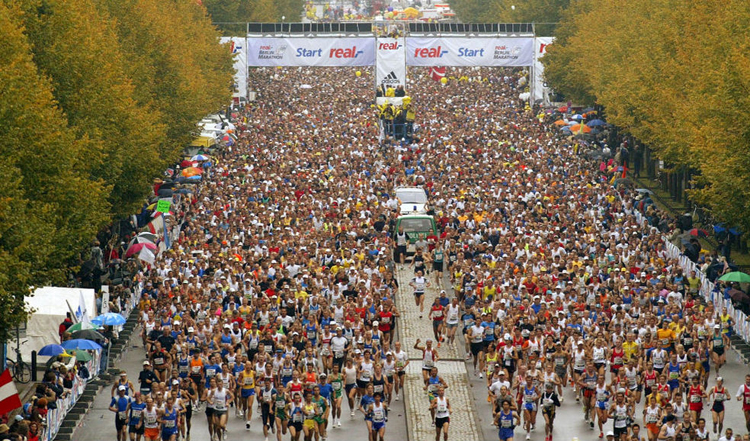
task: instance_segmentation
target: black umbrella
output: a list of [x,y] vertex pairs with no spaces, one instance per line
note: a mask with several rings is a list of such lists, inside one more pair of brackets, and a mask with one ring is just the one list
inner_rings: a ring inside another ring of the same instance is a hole
[[742,303],[746,303],[744,304],[750,303],[750,296],[746,293],[740,290],[736,289],[730,289],[728,293],[731,299],[735,302]]
[[104,341],[106,338],[102,334],[95,330],[91,329],[84,329],[82,330],[76,331],[71,334],[72,339],[83,339],[95,341]]

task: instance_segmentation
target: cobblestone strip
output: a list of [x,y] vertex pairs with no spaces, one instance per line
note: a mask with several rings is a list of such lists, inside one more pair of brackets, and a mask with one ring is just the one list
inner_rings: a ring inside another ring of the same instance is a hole
[[[428,288],[425,297],[425,311],[421,320],[419,316],[419,308],[415,305],[412,290],[408,285],[414,274],[407,268],[396,272],[401,290],[396,297],[396,303],[401,315],[399,322],[399,332],[401,341],[411,360],[407,368],[404,397],[409,437],[410,441],[421,441],[434,439],[435,433],[430,414],[428,397],[423,384],[421,368],[421,352],[413,349],[416,339],[420,338],[423,342],[428,338],[433,338],[431,320],[427,318],[429,308],[440,289],[435,287]],[[439,374],[448,385],[446,395],[450,401],[452,410],[449,434],[449,439],[464,441],[483,441],[482,431],[477,427],[477,419],[475,403],[465,364],[457,347],[452,347],[446,343],[437,350],[441,360],[437,364]]]

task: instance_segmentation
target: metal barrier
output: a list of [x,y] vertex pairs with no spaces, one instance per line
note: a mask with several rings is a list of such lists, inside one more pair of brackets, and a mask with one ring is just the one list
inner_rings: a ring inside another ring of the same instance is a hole
[[[680,251],[678,247],[668,240],[667,236],[663,235],[661,237],[665,245],[666,252],[669,259],[677,259],[686,274],[694,270],[700,279],[700,284],[699,293],[705,300],[713,303],[715,311],[715,316],[718,317],[722,309],[726,308],[729,315],[734,321],[733,329],[735,334],[747,343],[750,343],[750,324],[745,313],[735,308],[730,299],[725,299],[724,296],[714,283],[709,280],[706,274],[701,271],[699,267]],[[639,224],[647,221],[641,212],[634,208],[630,214],[634,215]]]

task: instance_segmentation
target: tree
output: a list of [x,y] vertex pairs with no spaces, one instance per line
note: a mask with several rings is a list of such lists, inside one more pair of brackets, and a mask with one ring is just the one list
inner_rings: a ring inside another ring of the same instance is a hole
[[125,69],[125,59],[122,53],[113,22],[105,11],[98,10],[92,0],[24,0],[24,21],[38,67],[51,78],[55,96],[67,116],[69,123],[80,138],[86,137],[93,142],[86,144],[91,149],[84,152],[84,163],[93,180],[103,180],[111,190],[109,200],[115,217],[126,216],[138,208],[150,190],[149,185],[152,177],[157,175],[173,157],[160,157],[158,148],[166,136],[166,127],[158,122],[156,113],[147,106],[139,105],[134,98],[134,87]]
[[233,70],[231,53],[219,44],[219,33],[211,24],[204,8],[192,2],[149,0],[94,0],[117,22],[116,31],[125,57],[127,73],[135,86],[134,98],[139,105],[154,110],[158,119],[166,128],[166,136],[160,145],[157,157],[163,160],[175,158],[195,133],[195,123],[204,116],[221,108],[230,102]]
[[63,283],[69,262],[107,220],[108,208],[106,201],[107,188],[102,183],[90,180],[82,168],[80,153],[88,148],[89,140],[77,140],[67,125],[65,117],[54,101],[50,82],[39,73],[33,61],[30,43],[23,32],[20,20],[23,12],[0,1],[0,90],[0,119],[3,123],[0,127],[0,153],[4,159],[4,177],[0,182],[0,307],[4,313],[0,315],[0,340],[7,341],[16,325],[23,323],[27,315],[24,298],[30,292],[29,286]]
[[694,200],[708,207],[715,218],[748,231],[750,223],[750,133],[746,121],[750,106],[750,4],[737,0],[726,2],[711,0],[698,3],[673,0],[632,0],[625,2],[614,0],[581,0],[577,12],[566,11],[555,42],[543,59],[546,77],[553,87],[581,103],[596,102],[604,106],[609,121],[651,147],[657,156],[672,167],[689,167],[700,172],[695,180],[696,188],[688,192]]

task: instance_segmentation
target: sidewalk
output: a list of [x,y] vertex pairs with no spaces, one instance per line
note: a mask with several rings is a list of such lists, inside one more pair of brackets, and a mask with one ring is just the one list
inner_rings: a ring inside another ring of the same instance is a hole
[[[408,286],[414,273],[408,268],[396,271],[400,289],[395,301],[400,312],[399,327],[400,339],[404,349],[408,352],[410,360],[405,378],[405,403],[408,428],[411,441],[434,439],[436,429],[432,426],[427,395],[423,388],[421,368],[422,352],[412,349],[417,339],[425,340],[433,337],[431,320],[426,317],[430,307],[440,288],[432,286],[425,294],[425,307],[424,318],[419,319],[419,309],[414,303],[411,287]],[[440,358],[437,364],[439,374],[448,385],[446,396],[450,401],[452,410],[449,433],[450,439],[465,441],[483,441],[482,431],[477,427],[477,416],[474,396],[464,361],[457,347],[461,344],[457,338],[454,346],[444,343],[437,351]]]

